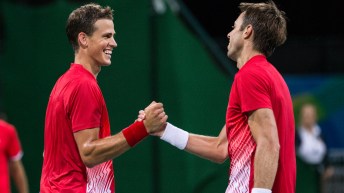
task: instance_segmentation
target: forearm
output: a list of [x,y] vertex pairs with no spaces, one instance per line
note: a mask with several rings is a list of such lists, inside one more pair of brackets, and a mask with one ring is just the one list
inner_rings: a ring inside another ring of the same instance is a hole
[[163,140],[173,145],[180,149],[181,149],[205,159],[215,162],[220,163],[224,162],[228,156],[227,146],[228,144],[225,127],[223,127],[218,137],[214,137],[201,135],[191,134],[179,128],[172,125],[169,122],[161,138]]
[[117,134],[109,137],[96,140],[86,144],[83,150],[83,160],[86,166],[88,167],[92,167],[103,162],[113,159],[119,156],[130,149],[131,147],[127,142],[122,132],[121,132]]
[[18,193],[27,193],[29,192],[28,183],[25,171],[21,161],[19,160],[17,161],[12,162],[14,163],[10,163],[10,172],[13,179],[15,183]]
[[279,148],[277,145],[269,144],[268,142],[264,142],[261,144],[257,145],[254,162],[254,187],[259,188],[263,188],[271,190],[274,182],[278,166],[279,152]]
[[148,134],[144,125],[142,122],[135,122],[115,135],[104,138],[99,138],[99,128],[87,129],[79,131],[74,133],[74,137],[78,146],[81,158],[87,167],[92,167],[103,162],[113,159],[119,156],[128,150],[146,137]]
[[185,149],[188,152],[198,156],[205,159],[218,163],[222,163],[227,159],[228,155],[227,148],[226,144],[220,144],[217,137],[204,136],[202,135],[191,134],[190,133],[189,138],[187,145]]

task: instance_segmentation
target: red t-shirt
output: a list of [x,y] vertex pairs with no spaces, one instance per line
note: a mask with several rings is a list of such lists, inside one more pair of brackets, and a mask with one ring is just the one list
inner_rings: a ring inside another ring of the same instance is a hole
[[283,78],[280,74],[266,59],[263,55],[259,55],[252,58],[240,69],[236,75],[231,89],[227,111],[226,122],[228,142],[228,152],[230,159],[229,180],[229,184],[226,192],[235,193],[250,192],[253,187],[254,169],[254,157],[256,144],[251,134],[248,124],[248,118],[247,113],[261,108],[267,108],[272,109],[276,120],[280,146],[280,152],[277,172],[272,191],[274,193],[294,193],[296,181],[296,165],[294,140],[295,136],[295,130],[293,109],[292,102],[289,90]]
[[111,135],[108,114],[104,98],[100,89],[94,76],[81,65],[72,63],[70,69],[58,79],[50,95],[46,113],[44,136],[44,155],[41,179],[40,188],[40,193],[50,193],[54,192],[65,193],[114,193],[114,176],[113,165],[111,160],[98,165],[92,168],[87,168],[82,161],[74,137],[73,133],[81,130],[93,128],[100,128],[99,133],[99,138],[103,138]]
[[1,193],[10,193],[10,181],[8,167],[8,163],[9,161],[20,160],[23,154],[22,155],[21,145],[14,126],[2,120],[0,120],[0,187]]

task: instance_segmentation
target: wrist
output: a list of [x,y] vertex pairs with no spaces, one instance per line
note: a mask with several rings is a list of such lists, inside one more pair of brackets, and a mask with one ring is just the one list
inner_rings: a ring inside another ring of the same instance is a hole
[[135,122],[126,128],[122,130],[122,132],[127,141],[128,144],[132,147],[134,146],[146,137],[148,136],[148,133],[145,127],[145,126],[142,121],[135,121]]
[[167,142],[181,150],[185,149],[186,146],[188,141],[189,135],[189,133],[169,123],[168,122],[166,126],[164,132],[160,138],[161,139]]
[[262,188],[253,188],[251,192],[252,193],[272,193],[272,191],[268,189]]

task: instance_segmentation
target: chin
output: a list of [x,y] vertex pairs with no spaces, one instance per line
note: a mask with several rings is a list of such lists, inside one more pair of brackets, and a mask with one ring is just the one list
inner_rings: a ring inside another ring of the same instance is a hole
[[232,60],[235,61],[236,61],[235,55],[236,54],[231,51],[229,49],[227,52],[227,57]]
[[231,57],[231,53],[227,52],[227,57],[231,59],[233,59]]
[[106,61],[102,62],[102,65],[100,66],[110,66],[111,65],[111,61]]

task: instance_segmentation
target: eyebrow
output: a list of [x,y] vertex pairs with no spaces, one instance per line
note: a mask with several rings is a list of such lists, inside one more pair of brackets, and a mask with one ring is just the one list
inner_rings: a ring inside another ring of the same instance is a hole
[[109,32],[107,32],[102,35],[104,36],[113,36],[117,33],[113,32],[115,33]]

